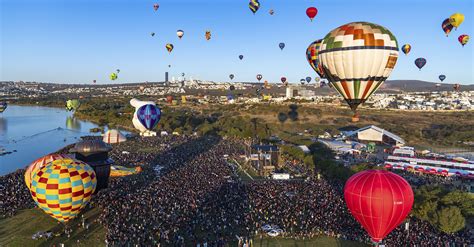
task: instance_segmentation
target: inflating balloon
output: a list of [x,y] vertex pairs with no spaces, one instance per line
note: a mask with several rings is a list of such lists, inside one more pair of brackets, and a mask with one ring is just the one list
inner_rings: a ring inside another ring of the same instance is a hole
[[76,217],[85,206],[89,203],[91,196],[94,192],[97,184],[96,175],[94,171],[90,166],[83,162],[71,159],[58,159],[49,163],[33,174],[30,191],[31,195],[38,207],[57,220],[64,223]]
[[446,76],[444,75],[439,75],[439,79],[442,83],[446,78]]
[[168,43],[167,45],[166,43],[166,48],[169,53],[171,53],[174,47],[172,44]]
[[177,35],[180,40],[183,36],[184,34],[184,31],[182,30],[177,30]]
[[258,0],[251,0],[249,3],[249,8],[252,12],[254,14],[257,12],[260,7],[260,4]]
[[408,54],[411,50],[411,46],[410,44],[407,44],[403,45],[401,49],[404,54],[407,55],[408,55]]
[[322,40],[322,39],[313,42],[309,45],[306,51],[306,57],[308,62],[313,69],[321,78],[325,78],[323,69],[322,65],[318,56],[320,47]]
[[470,35],[464,34],[462,36],[461,34],[458,38],[459,43],[464,47],[464,45],[468,43],[470,37],[468,36]]
[[155,105],[151,104],[147,104],[142,106],[138,109],[137,114],[138,119],[143,126],[148,130],[153,130],[160,120],[161,116],[161,110]]
[[464,19],[464,15],[460,13],[456,13],[452,15],[451,15],[449,19],[450,24],[456,29],[463,23]]
[[256,74],[258,75],[256,77],[259,82],[260,82],[260,80],[264,77],[260,74]]
[[411,211],[414,200],[413,192],[407,181],[398,175],[384,170],[367,170],[354,174],[346,183],[344,189],[344,196],[346,204],[354,218],[362,225],[374,242],[378,243],[394,229],[401,224]]
[[306,14],[310,19],[312,21],[314,19],[318,12],[317,8],[313,7],[309,7],[308,9],[307,7]]
[[319,51],[319,60],[322,65],[325,76],[338,93],[343,97],[354,113],[353,122],[358,121],[357,112],[357,107],[368,99],[384,82],[388,78],[396,64],[398,57],[398,44],[396,38],[388,29],[376,24],[365,22],[354,22],[346,24],[335,29],[326,35],[322,42]]
[[279,43],[279,47],[282,51],[285,47],[285,43],[281,42],[283,43]]
[[421,71],[421,67],[422,69],[425,65],[426,63],[427,62],[425,58],[418,58],[415,60],[415,64]]
[[446,35],[447,37],[453,28],[452,24],[451,24],[449,19],[450,18],[446,19],[442,22],[442,28],[443,30]]

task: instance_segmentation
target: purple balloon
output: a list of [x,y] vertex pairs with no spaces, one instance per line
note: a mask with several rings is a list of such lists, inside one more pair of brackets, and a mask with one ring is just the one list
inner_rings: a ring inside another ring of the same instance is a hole
[[161,109],[156,106],[151,104],[147,104],[142,106],[138,109],[137,114],[138,119],[143,126],[147,129],[151,131],[158,123],[160,121],[161,115]]

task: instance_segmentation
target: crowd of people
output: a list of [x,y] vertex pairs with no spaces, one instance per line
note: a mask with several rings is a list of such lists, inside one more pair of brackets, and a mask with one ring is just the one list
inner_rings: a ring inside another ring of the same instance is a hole
[[[200,246],[224,246],[230,243],[245,242],[241,239],[254,239],[263,237],[267,234],[261,228],[265,225],[273,225],[282,230],[281,236],[302,239],[306,239],[322,235],[343,239],[369,243],[369,237],[348,211],[343,198],[343,183],[315,176],[304,180],[279,181],[266,179],[250,181],[240,181],[233,159],[244,153],[244,145],[241,140],[208,136],[165,136],[144,138],[136,137],[115,145],[109,156],[119,165],[128,166],[140,166],[144,169],[141,173],[125,177],[111,179],[108,188],[100,191],[91,201],[91,207],[99,207],[100,215],[97,220],[106,230],[106,244],[112,246],[120,245],[177,246],[187,245]],[[442,244],[461,245],[470,243],[466,230],[452,235],[444,234],[427,223],[414,218],[409,218],[409,229],[405,230],[405,223],[400,226],[384,239],[386,246],[438,246]],[[11,216],[17,209],[33,207],[34,204],[23,181],[23,170],[0,177],[0,212],[4,217]]]

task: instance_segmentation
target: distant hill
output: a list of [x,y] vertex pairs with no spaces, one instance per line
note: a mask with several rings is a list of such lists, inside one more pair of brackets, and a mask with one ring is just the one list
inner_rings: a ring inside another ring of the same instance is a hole
[[[437,91],[439,90],[444,91],[448,91],[453,90],[453,84],[441,83],[416,80],[387,80],[381,87],[378,91],[389,92],[398,92],[403,91],[407,92],[424,91]],[[473,84],[469,85],[461,85],[460,90],[465,91],[474,90],[474,85]],[[440,84],[439,88],[436,87],[436,84]]]

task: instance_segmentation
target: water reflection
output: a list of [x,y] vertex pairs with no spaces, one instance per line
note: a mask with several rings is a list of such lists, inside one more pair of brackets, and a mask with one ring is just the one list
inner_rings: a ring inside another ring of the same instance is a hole
[[80,131],[81,129],[81,122],[72,116],[68,116],[66,119],[66,127],[69,129],[76,130]]
[[1,136],[5,135],[7,131],[7,127],[8,123],[7,124],[7,119],[2,116],[0,116],[0,136]]

